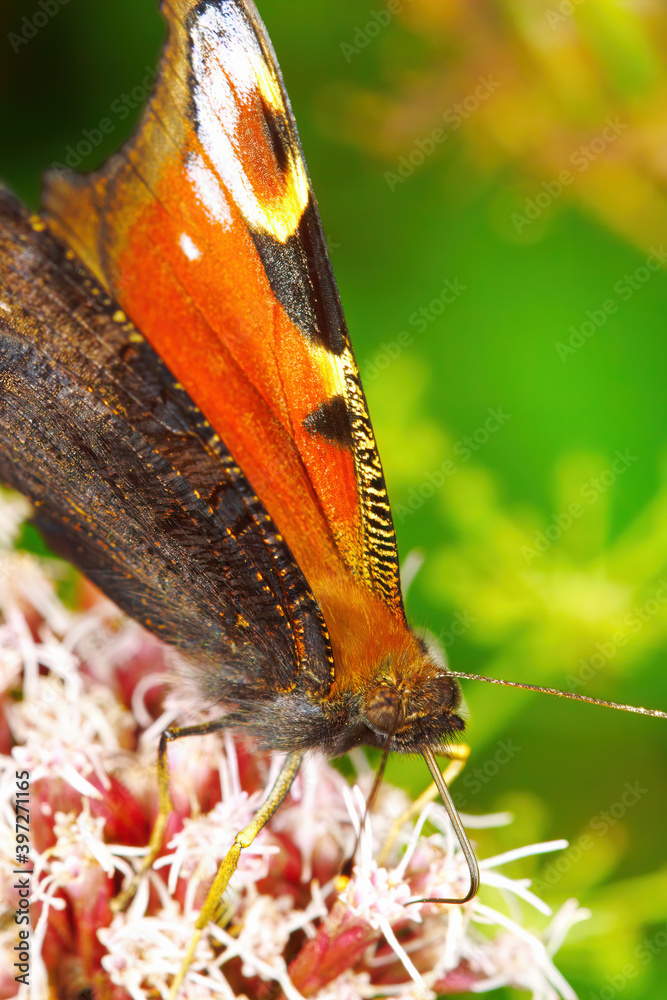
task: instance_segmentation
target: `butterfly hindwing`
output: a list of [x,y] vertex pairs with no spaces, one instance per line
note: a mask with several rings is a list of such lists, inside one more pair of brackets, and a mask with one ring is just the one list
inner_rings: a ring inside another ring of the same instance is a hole
[[263,698],[276,698],[297,688],[321,698],[331,687],[333,662],[323,619],[306,582],[282,537],[223,443],[157,355],[95,279],[51,235],[40,218],[29,219],[12,196],[0,188],[0,478],[26,494],[35,505],[37,522],[60,551],[69,556],[124,610],[181,651],[203,672],[199,687],[214,701],[248,707],[251,715]]

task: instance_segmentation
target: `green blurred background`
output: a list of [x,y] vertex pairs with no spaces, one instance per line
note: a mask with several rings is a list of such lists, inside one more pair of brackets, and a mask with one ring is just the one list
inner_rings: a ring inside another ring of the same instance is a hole
[[[667,708],[667,506],[665,430],[667,353],[667,11],[663,3],[414,0],[371,5],[347,0],[264,0],[259,4],[279,56],[312,176],[395,507],[401,555],[418,548],[426,560],[408,594],[410,618],[444,639],[454,668],[561,687],[627,703]],[[514,825],[478,836],[481,855],[541,839],[567,837],[571,851],[515,866],[515,874],[530,872],[553,907],[574,895],[594,916],[574,929],[556,962],[583,998],[667,998],[666,722],[468,682],[470,765],[456,786],[459,806],[473,813],[512,809]],[[124,119],[110,107],[140,83],[158,55],[164,28],[152,0],[71,0],[50,17],[34,16],[60,4],[4,0],[0,9],[0,177],[36,207],[42,170],[66,156],[102,118],[112,117],[115,130],[80,165],[93,168],[128,135],[136,114]],[[388,776],[417,792],[427,783],[423,764],[396,760]]]

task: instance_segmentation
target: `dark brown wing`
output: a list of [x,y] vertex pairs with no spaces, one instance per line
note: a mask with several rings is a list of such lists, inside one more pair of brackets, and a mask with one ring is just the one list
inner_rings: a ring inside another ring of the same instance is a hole
[[275,697],[295,689],[321,695],[329,689],[333,666],[325,624],[306,582],[283,539],[226,448],[150,346],[72,253],[54,240],[41,218],[28,217],[11,195],[0,188],[0,478],[28,496],[36,507],[38,522],[102,590],[126,612],[202,666],[202,689],[213,699],[239,704]]

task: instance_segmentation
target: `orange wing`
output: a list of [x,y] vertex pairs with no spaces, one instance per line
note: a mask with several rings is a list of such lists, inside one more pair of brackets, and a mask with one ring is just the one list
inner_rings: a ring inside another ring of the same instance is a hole
[[170,31],[155,93],[135,137],[100,172],[88,176],[50,176],[44,201],[52,226],[108,286],[211,422],[280,528],[307,579],[329,626],[339,682],[356,686],[392,648],[412,647],[415,639],[407,632],[400,588],[394,530],[379,457],[292,114],[272,48],[254,5],[242,0],[170,0],[163,4]]

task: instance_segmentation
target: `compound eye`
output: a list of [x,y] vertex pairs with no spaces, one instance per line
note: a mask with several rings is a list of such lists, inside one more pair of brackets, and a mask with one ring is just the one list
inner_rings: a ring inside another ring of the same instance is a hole
[[364,709],[363,716],[368,726],[380,735],[389,735],[394,733],[404,724],[405,718],[399,693],[394,687],[387,685],[380,685],[369,692]]

